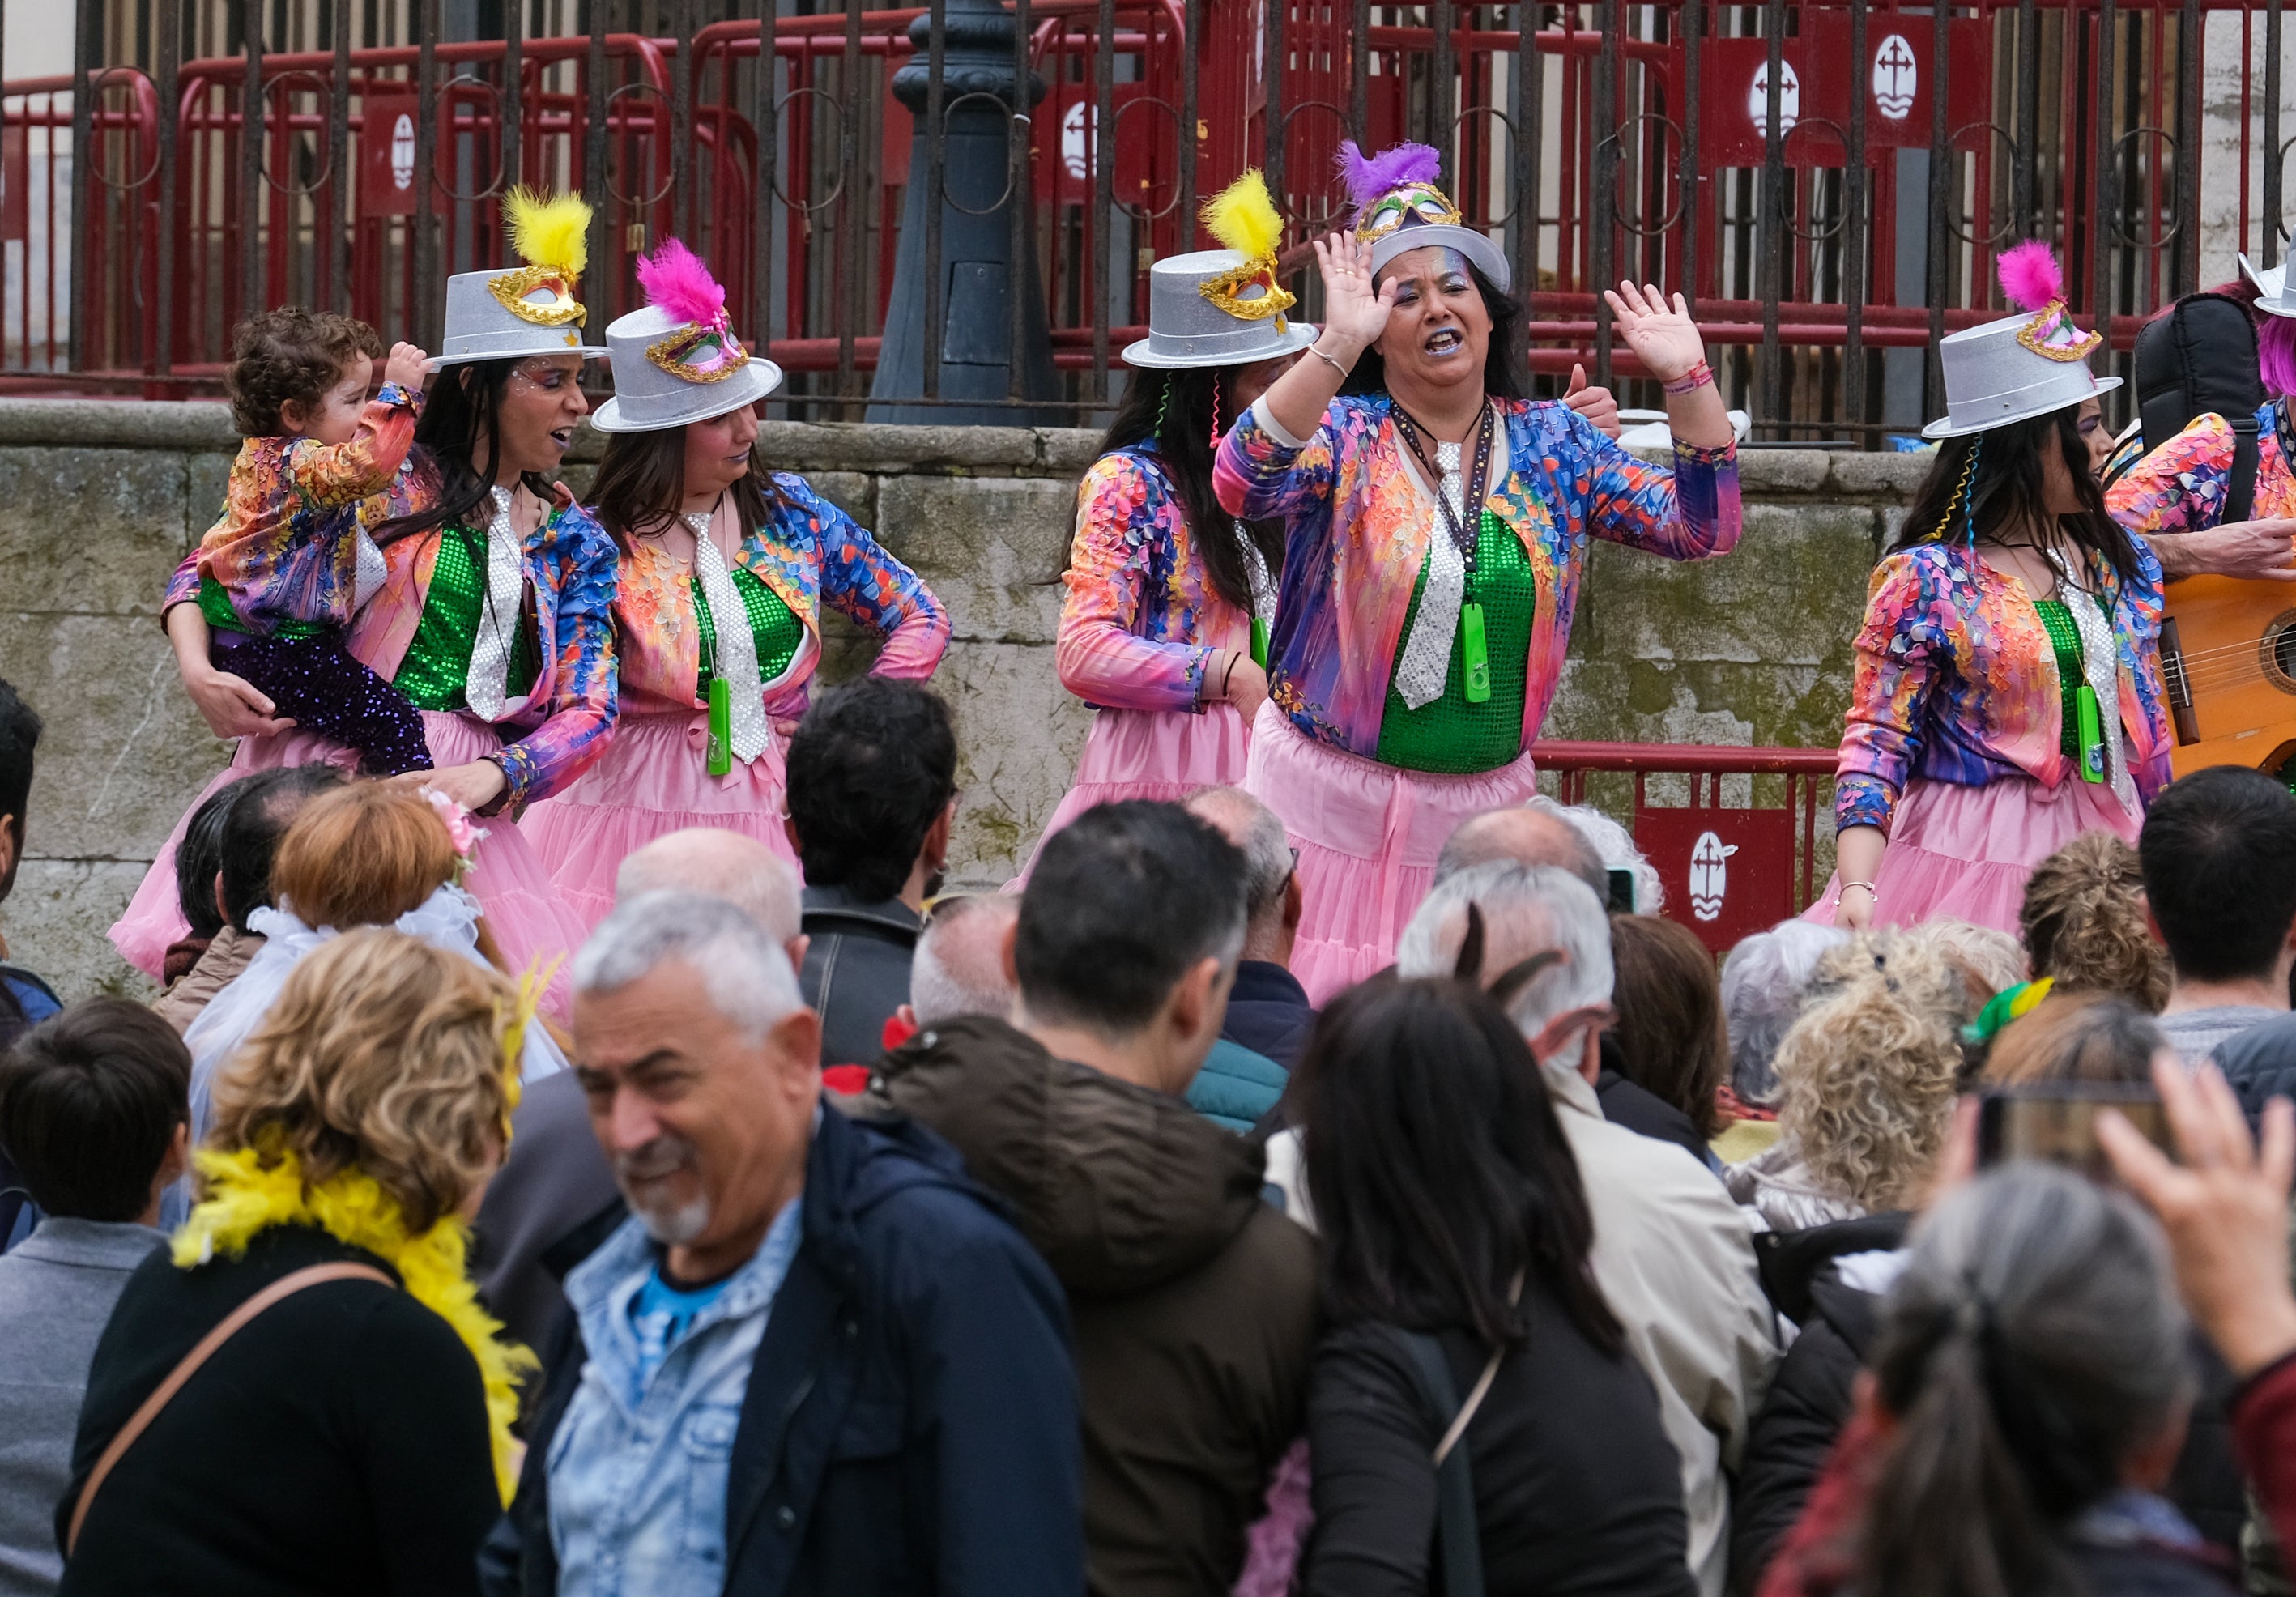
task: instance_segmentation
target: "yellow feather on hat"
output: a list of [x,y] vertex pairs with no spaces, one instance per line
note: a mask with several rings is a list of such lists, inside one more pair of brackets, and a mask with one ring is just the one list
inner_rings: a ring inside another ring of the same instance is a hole
[[554,269],[578,279],[587,266],[587,235],[593,214],[591,206],[577,194],[550,196],[522,187],[512,188],[504,198],[512,245],[519,256],[529,264]]
[[1203,224],[1222,246],[1237,251],[1250,261],[1274,255],[1284,228],[1260,170],[1249,168],[1239,178],[1205,202],[1200,214]]

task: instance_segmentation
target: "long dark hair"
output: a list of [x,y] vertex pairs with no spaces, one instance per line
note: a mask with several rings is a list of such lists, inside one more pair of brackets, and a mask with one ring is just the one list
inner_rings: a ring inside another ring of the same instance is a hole
[[[1491,323],[1484,366],[1484,390],[1489,397],[1518,401],[1528,397],[1529,390],[1522,354],[1521,327],[1525,313],[1523,304],[1496,286],[1470,261],[1467,267]],[[1375,345],[1364,348],[1341,389],[1341,395],[1365,396],[1387,392],[1383,359]]]
[[[592,488],[593,512],[626,555],[632,536],[660,531],[676,523],[685,495],[685,426],[644,432],[610,434]],[[757,443],[752,442],[750,471],[730,488],[745,537],[755,533],[781,498]]]
[[1615,1355],[1624,1334],[1591,1275],[1593,1225],[1578,1169],[1526,1042],[1496,1001],[1460,980],[1379,979],[1351,988],[1322,1011],[1291,1083],[1318,1233],[1326,1311],[1336,1323],[1375,1319],[1422,1330],[1464,1324],[1494,1347],[1519,1344],[1530,1330],[1528,1304],[1510,1301],[1510,1284],[1519,1272],[1537,1278],[1595,1347]]
[[[1943,441],[1890,553],[1932,542],[1962,543],[1972,527],[1979,538],[2020,525],[2046,526],[2050,520],[2042,468],[2045,450],[2054,447],[2062,456],[2082,508],[2073,514],[2053,518],[2072,543],[2103,561],[2123,586],[2136,572],[2137,560],[2131,540],[2108,512],[2077,425],[2077,406],[2067,406],[2038,417]],[[1965,504],[1961,488],[1965,474],[1970,478]]]
[[[500,448],[498,418],[502,396],[516,369],[529,356],[465,364],[445,371],[433,384],[414,431],[414,444],[439,478],[439,495],[430,507],[385,521],[372,530],[379,546],[442,526],[467,524],[472,512],[486,500],[496,481]],[[522,472],[520,482],[546,505],[554,500],[551,480],[537,471]]]
[[1233,401],[1237,367],[1135,371],[1117,414],[1102,441],[1103,453],[1130,447],[1151,448],[1179,497],[1209,581],[1223,601],[1248,613],[1258,613],[1246,564],[1236,541],[1238,530],[1251,539],[1273,575],[1281,571],[1284,541],[1281,523],[1268,520],[1240,522],[1220,505],[1212,489],[1214,405],[1222,431],[1234,425],[1238,408]]

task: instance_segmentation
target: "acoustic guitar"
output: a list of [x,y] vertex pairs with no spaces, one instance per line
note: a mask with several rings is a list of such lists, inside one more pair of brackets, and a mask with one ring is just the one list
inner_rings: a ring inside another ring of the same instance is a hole
[[2296,585],[2213,576],[2194,576],[2169,586],[2160,648],[2165,696],[2176,734],[2171,765],[2177,777],[2208,766],[2252,766],[2277,777],[2296,774],[2290,767],[2296,759]]

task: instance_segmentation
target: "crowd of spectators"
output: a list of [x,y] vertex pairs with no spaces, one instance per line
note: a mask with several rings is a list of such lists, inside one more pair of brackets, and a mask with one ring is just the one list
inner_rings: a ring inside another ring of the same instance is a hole
[[[2267,1588],[2296,1514],[2296,1302],[2287,1285],[2296,1054],[2296,797],[2256,772],[2205,770],[2161,795],[2136,845],[2086,834],[2033,872],[2017,938],[1952,921],[1851,934],[1794,921],[1746,938],[1718,966],[1614,823],[1550,799],[1471,817],[1449,839],[1388,970],[1314,1008],[1290,969],[1303,892],[1282,821],[1238,788],[1091,808],[1044,842],[1023,891],[944,892],[958,761],[947,709],[922,687],[871,678],[823,695],[789,740],[789,839],[804,873],[738,831],[677,831],[622,862],[612,909],[570,965],[568,1029],[536,1012],[544,972],[506,971],[467,892],[469,819],[412,786],[309,767],[249,775],[193,815],[176,861],[187,937],[155,1002],[59,1002],[30,970],[0,967],[0,1595],[130,1593],[1054,1593],[1369,1597],[1423,1593],[2182,1593]],[[2159,1110],[2152,1141],[2103,1110],[2088,1171],[1990,1158],[1973,1095],[2045,1092]],[[0,684],[0,897],[21,859],[39,719]]]

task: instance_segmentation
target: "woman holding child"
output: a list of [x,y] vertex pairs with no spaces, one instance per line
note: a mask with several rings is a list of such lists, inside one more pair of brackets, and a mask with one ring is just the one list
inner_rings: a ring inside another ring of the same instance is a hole
[[616,389],[591,422],[610,438],[594,486],[594,515],[618,547],[620,579],[613,610],[622,716],[605,757],[527,816],[522,825],[573,913],[593,925],[610,910],[620,860],[657,836],[693,825],[734,828],[793,858],[784,825],[784,738],[805,708],[821,656],[820,616],[824,603],[883,639],[873,674],[908,681],[929,677],[948,643],[947,613],[919,577],[796,474],[771,471],[759,453],[756,405],[780,383],[780,368],[745,349],[731,328],[723,289],[681,242],[670,238],[637,268],[650,303],[606,330]]
[[[448,280],[445,352],[428,364],[441,374],[383,483],[315,483],[290,470],[260,482],[256,469],[277,439],[250,439],[234,468],[231,512],[172,581],[162,607],[187,689],[218,734],[242,737],[226,780],[249,769],[324,759],[389,768],[353,726],[316,729],[274,711],[294,703],[225,667],[242,658],[210,643],[219,618],[233,631],[305,627],[335,644],[291,658],[310,671],[365,670],[418,712],[430,769],[410,776],[494,822],[476,846],[466,882],[513,971],[578,946],[584,928],[563,908],[512,817],[575,778],[603,749],[617,713],[610,612],[616,573],[613,543],[552,480],[586,405],[577,381],[583,359],[603,350],[581,343],[582,307],[575,299],[589,209],[577,199],[542,200],[520,192],[508,204],[522,267],[459,274]],[[176,934],[171,839],[111,936],[125,958],[151,971]],[[246,509],[271,503],[275,536],[217,575],[217,562]],[[417,409],[416,399],[389,383],[379,398]],[[213,614],[217,586],[229,608]]]

